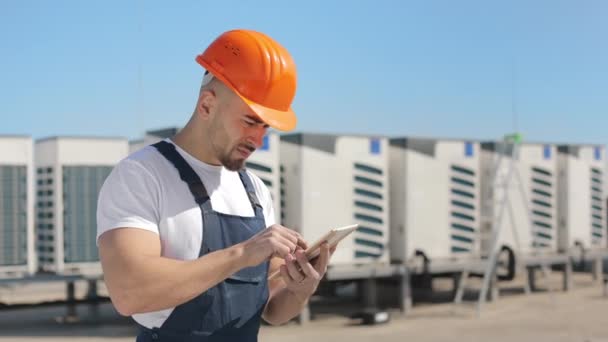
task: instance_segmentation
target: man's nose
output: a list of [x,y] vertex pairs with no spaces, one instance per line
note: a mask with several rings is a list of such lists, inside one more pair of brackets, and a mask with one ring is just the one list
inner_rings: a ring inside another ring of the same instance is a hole
[[254,128],[254,131],[252,135],[253,141],[254,144],[256,148],[260,148],[263,144],[263,139],[267,132],[267,128],[263,126],[259,126],[259,127]]

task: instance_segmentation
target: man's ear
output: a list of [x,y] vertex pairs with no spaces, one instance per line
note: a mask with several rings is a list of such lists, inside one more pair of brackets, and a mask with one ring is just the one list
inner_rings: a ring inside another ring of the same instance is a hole
[[211,117],[214,112],[215,108],[217,105],[217,97],[214,90],[210,89],[206,89],[201,91],[199,97],[197,105],[197,113],[202,119],[207,120]]

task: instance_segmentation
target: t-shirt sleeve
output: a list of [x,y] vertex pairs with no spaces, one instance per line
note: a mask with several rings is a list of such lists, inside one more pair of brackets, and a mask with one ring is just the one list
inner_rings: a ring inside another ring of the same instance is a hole
[[266,227],[276,224],[275,211],[274,204],[272,196],[268,188],[257,175],[253,174],[251,171],[247,171],[249,176],[252,181],[257,196],[263,209],[263,213],[265,218]]
[[158,233],[159,211],[159,198],[160,188],[157,181],[150,172],[137,161],[126,159],[116,165],[104,182],[99,194],[97,206],[97,241],[103,233],[116,228],[125,227],[139,228]]

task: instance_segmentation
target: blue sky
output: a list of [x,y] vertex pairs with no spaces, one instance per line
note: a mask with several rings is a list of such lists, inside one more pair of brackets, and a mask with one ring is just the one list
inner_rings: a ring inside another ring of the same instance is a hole
[[493,139],[518,128],[526,139],[537,141],[607,144],[608,136],[608,1],[597,0],[511,1],[249,1],[34,1],[0,0],[0,112],[0,134],[26,134],[38,138],[55,135],[80,135],[140,137],[145,130],[183,125],[192,113],[203,71],[194,59],[216,36],[231,28],[249,28],[263,31],[281,42],[292,54],[298,67],[298,90],[293,106],[299,117],[297,131]]

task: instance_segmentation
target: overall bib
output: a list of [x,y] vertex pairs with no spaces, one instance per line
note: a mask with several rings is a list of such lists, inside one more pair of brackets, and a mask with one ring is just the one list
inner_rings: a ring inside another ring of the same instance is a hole
[[[215,286],[189,301],[176,307],[160,328],[150,329],[143,327],[137,338],[137,342],[181,341],[188,342],[227,341],[251,342],[256,341],[260,325],[262,313],[268,299],[268,288],[267,283],[268,261],[259,265],[242,269]],[[250,179],[244,170],[239,171],[239,175],[255,213],[255,217],[244,217],[220,213],[213,210],[209,196],[201,180],[191,167],[176,150],[174,145],[162,140],[153,146],[176,167],[182,180],[187,183],[195,201],[201,209],[204,234],[199,252],[199,256],[229,247],[248,239],[265,228],[263,212]]]

